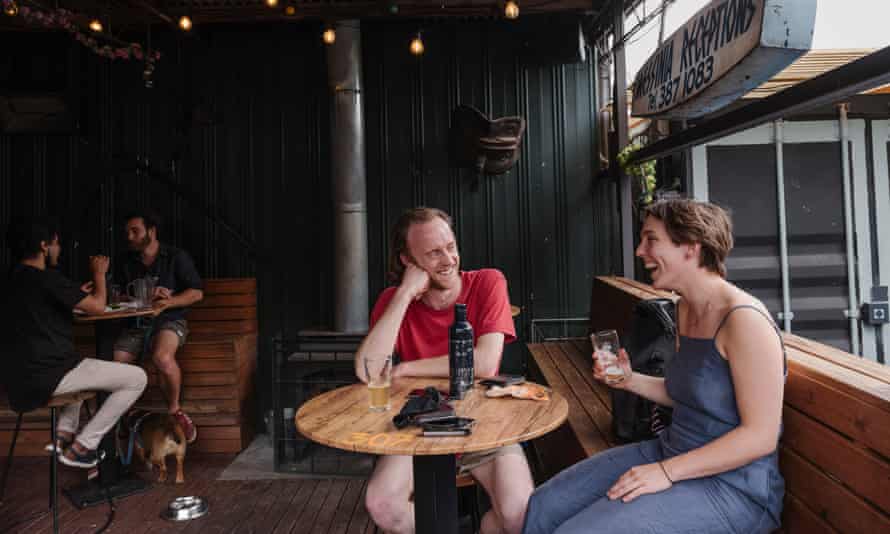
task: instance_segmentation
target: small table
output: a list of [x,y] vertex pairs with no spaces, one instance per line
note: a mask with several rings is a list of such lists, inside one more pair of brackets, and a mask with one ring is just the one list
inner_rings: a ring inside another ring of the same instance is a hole
[[[151,485],[138,477],[121,477],[113,430],[105,434],[100,444],[100,450],[104,452],[104,458],[99,464],[98,484],[89,482],[63,491],[77,508],[83,508],[103,503],[109,498],[118,499],[148,490]],[[84,324],[90,323],[95,325],[96,357],[106,359],[107,352],[102,349],[103,337],[100,326],[107,321],[119,320],[137,317],[156,317],[162,310],[153,308],[127,308],[94,315],[75,314],[73,322]],[[103,403],[108,394],[99,391],[98,402]]]
[[463,400],[453,402],[456,415],[475,418],[476,424],[471,435],[464,437],[423,437],[418,427],[395,428],[391,420],[402,409],[410,390],[433,386],[441,390],[448,390],[448,380],[435,378],[401,378],[393,381],[391,388],[391,410],[384,412],[371,412],[368,408],[368,392],[365,384],[356,384],[339,388],[310,399],[301,406],[295,418],[296,426],[302,434],[314,441],[336,448],[379,455],[413,455],[415,518],[417,533],[455,534],[458,530],[455,454],[482,451],[529,440],[558,428],[568,417],[567,400],[553,391],[549,401],[520,400],[511,397],[486,398],[482,387],[476,385]]

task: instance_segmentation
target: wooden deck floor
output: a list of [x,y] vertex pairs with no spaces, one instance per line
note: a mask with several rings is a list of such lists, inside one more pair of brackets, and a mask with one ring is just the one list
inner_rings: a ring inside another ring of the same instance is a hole
[[[114,521],[106,531],[110,533],[143,534],[160,532],[209,533],[330,533],[345,534],[374,533],[374,527],[362,503],[366,480],[297,479],[256,481],[216,481],[217,476],[233,460],[233,455],[194,454],[187,458],[185,469],[186,484],[176,485],[171,483],[157,484],[149,492],[127,498],[117,503]],[[16,458],[8,484],[5,501],[0,508],[0,531],[34,534],[51,532],[51,515],[47,514],[37,520],[20,522],[42,512],[48,507],[48,462],[41,458]],[[62,494],[60,502],[61,533],[93,533],[105,523],[110,507],[104,505],[78,510]],[[173,497],[197,494],[208,499],[210,512],[202,518],[182,523],[172,523],[159,518],[160,512]],[[60,466],[59,475],[61,488],[75,485],[83,480],[85,471]],[[151,476],[146,472],[140,474],[145,477]]]

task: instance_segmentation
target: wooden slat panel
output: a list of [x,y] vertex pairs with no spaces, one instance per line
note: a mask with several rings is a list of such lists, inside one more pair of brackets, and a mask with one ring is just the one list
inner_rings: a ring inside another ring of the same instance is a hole
[[[211,426],[222,426],[239,425],[243,423],[245,419],[238,411],[220,411],[221,405],[213,406],[211,411],[200,412],[189,408],[193,408],[195,403],[184,403],[183,410],[187,412],[194,422],[198,427]],[[161,400],[151,402],[144,400],[140,400],[135,404],[135,408],[145,410],[162,413],[167,412],[167,407],[165,401]]]
[[230,307],[247,307],[256,306],[256,294],[229,294],[209,295],[205,293],[204,298],[199,302],[192,305],[192,309],[205,308]]
[[190,331],[199,334],[234,334],[251,333],[257,331],[257,322],[253,320],[244,320],[242,321],[213,321],[193,323],[188,324]]
[[[235,398],[231,399],[195,400],[189,399],[182,399],[180,404],[182,409],[195,421],[198,415],[232,414],[239,414],[240,402]],[[138,408],[152,411],[163,412],[167,411],[167,406],[165,401],[161,398],[149,399],[144,397],[136,402],[134,406]]]
[[781,532],[784,534],[833,534],[839,532],[832,527],[818,516],[796,497],[790,493],[786,491],[782,516],[782,528]]
[[788,333],[783,335],[786,345],[811,355],[841,366],[890,385],[890,367],[848,353],[834,347]]
[[[183,385],[180,397],[184,400],[205,401],[211,401],[231,399],[237,399],[237,388],[230,386],[187,386]],[[149,400],[158,400],[164,398],[161,390],[157,387],[148,387],[143,394],[142,399]]]
[[239,453],[249,444],[245,444],[239,439],[210,439],[204,440],[199,438],[196,442],[188,446],[189,452],[220,453]]
[[[216,358],[234,360],[237,342],[237,337],[246,334],[227,334],[213,335],[201,332],[190,332],[186,344],[177,351],[176,357],[179,362],[192,359],[202,360]],[[95,351],[95,343],[91,338],[86,344],[76,344],[76,349],[79,353],[92,355]]]
[[890,414],[890,385],[881,381],[802,352],[790,347],[787,351],[790,371],[812,378],[840,391],[864,403],[875,407],[886,413]]
[[199,308],[191,310],[188,315],[188,322],[190,326],[196,322],[201,321],[243,320],[255,320],[257,316],[257,312],[256,307],[218,307],[216,308]]
[[890,518],[854,494],[837,481],[824,474],[820,469],[786,447],[782,447],[780,453],[780,463],[787,489],[827,522],[842,532],[890,532]]
[[551,360],[578,401],[580,405],[597,428],[599,433],[604,439],[608,448],[616,444],[613,438],[611,430],[611,413],[594,392],[579,370],[575,367],[565,349],[573,350],[570,344],[564,343],[545,343],[544,345],[550,355]]
[[[237,383],[238,375],[234,372],[210,373],[182,373],[182,384],[189,386],[230,386]],[[148,386],[157,386],[159,383],[159,373],[152,372],[148,374]]]
[[847,390],[841,391],[835,387],[838,383],[829,377],[821,377],[817,379],[800,372],[800,366],[794,358],[789,357],[789,374],[785,387],[785,402],[804,413],[848,436],[872,448],[886,456],[890,456],[890,413],[865,402],[849,394]]
[[592,347],[588,341],[573,340],[570,343],[574,350],[567,352],[575,366],[582,375],[591,388],[609,412],[611,415],[612,409],[612,403],[610,390],[609,386],[594,379],[592,372]]
[[203,426],[199,427],[199,440],[208,439],[214,440],[217,439],[241,439],[241,428],[237,425],[230,425],[226,426]]
[[548,350],[541,344],[529,344],[529,350],[547,382],[549,386],[563,395],[569,404],[568,420],[587,456],[591,456],[596,453],[609,448],[609,443],[600,432],[585,410],[582,404],[576,396],[552,360]]
[[782,444],[818,466],[822,470],[836,478],[857,494],[865,498],[885,510],[890,510],[890,465],[886,460],[795,409],[786,406],[783,416],[784,430],[782,440]]
[[213,278],[204,281],[204,295],[233,294],[249,294],[256,293],[256,278]]

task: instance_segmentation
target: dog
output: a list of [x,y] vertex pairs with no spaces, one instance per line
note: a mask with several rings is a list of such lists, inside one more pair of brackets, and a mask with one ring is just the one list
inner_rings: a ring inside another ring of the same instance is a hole
[[135,431],[138,437],[134,444],[135,451],[140,461],[144,463],[150,472],[153,466],[157,466],[159,470],[158,482],[166,482],[167,476],[166,457],[173,454],[176,459],[176,472],[175,483],[180,484],[185,482],[183,469],[187,446],[186,438],[184,432],[171,414],[144,412],[136,412],[129,415],[127,426],[131,432]]

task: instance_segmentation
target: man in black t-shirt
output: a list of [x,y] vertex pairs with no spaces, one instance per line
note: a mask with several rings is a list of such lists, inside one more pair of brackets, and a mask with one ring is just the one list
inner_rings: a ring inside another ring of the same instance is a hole
[[175,416],[190,443],[197,438],[197,430],[190,417],[182,411],[180,403],[181,371],[176,360],[176,352],[185,344],[188,334],[186,315],[188,307],[203,299],[203,283],[191,258],[185,251],[158,241],[159,217],[151,211],[146,210],[130,213],[126,218],[126,234],[129,250],[116,259],[114,280],[123,286],[141,278],[156,277],[157,285],[152,296],[154,307],[164,309],[159,316],[147,324],[143,320],[140,325],[133,324],[122,332],[114,344],[114,361],[130,363],[142,358],[144,352],[149,354],[160,375],[160,384],[167,401],[169,413]]
[[90,257],[91,282],[80,286],[63,276],[55,269],[61,250],[57,228],[51,220],[44,218],[28,218],[14,221],[8,230],[8,243],[18,263],[12,268],[4,295],[6,299],[0,324],[2,379],[7,390],[11,407],[18,412],[29,411],[45,405],[52,396],[83,391],[108,391],[110,395],[92,419],[78,432],[81,402],[63,407],[56,430],[61,463],[78,467],[93,467],[100,459],[96,450],[101,439],[143,392],[147,380],[145,372],[139,367],[83,357],[76,352],[72,335],[72,313],[100,314],[106,310],[106,274],[109,263],[107,256]]

